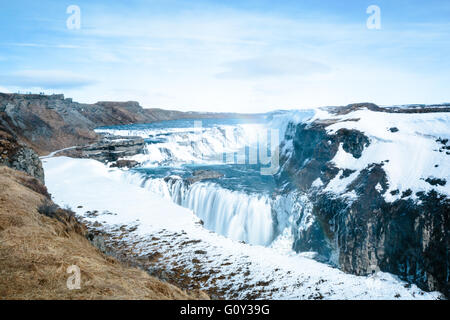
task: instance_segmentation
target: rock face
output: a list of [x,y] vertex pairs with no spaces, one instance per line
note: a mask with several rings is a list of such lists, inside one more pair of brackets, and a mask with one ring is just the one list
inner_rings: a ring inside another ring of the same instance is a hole
[[186,181],[191,184],[200,181],[204,180],[221,178],[225,175],[222,173],[211,170],[197,170],[192,173],[192,177],[187,178]]
[[117,161],[111,165],[111,167],[124,168],[133,168],[139,165],[139,162],[132,160],[119,160]]
[[96,140],[97,136],[92,129],[95,128],[95,123],[83,116],[76,107],[79,105],[59,95],[51,96],[29,95],[5,94],[0,94],[0,123],[16,135],[18,139],[34,149],[40,154],[44,155],[52,151],[76,145],[90,143]]
[[41,161],[36,153],[31,149],[19,143],[14,136],[5,129],[0,126],[0,164],[5,165],[11,168],[24,172],[37,179],[44,185],[44,172]]
[[171,175],[164,178],[165,182],[175,183],[178,181],[182,181],[184,184],[189,185],[200,181],[212,179],[218,179],[224,177],[223,173],[212,170],[197,170],[193,171],[191,176],[186,177],[182,177],[174,175]]
[[325,184],[335,177],[339,171],[330,161],[333,159],[337,152],[340,144],[342,143],[343,149],[357,158],[361,157],[362,150],[369,145],[369,139],[360,132],[355,130],[341,129],[333,135],[327,135],[325,128],[327,124],[322,123],[318,123],[312,126],[305,124],[300,124],[295,128],[292,124],[288,129],[288,134],[293,141],[295,155],[288,159],[282,155],[280,160],[285,169],[281,173],[281,180],[290,178],[295,175],[296,187],[302,191],[306,191],[310,190],[312,184],[318,177]]
[[[92,144],[63,151],[57,154],[59,155],[63,155],[80,158],[87,158],[97,160],[105,163],[118,161],[115,165],[117,167],[129,167],[133,162],[126,160],[119,160],[120,158],[132,156],[144,153],[145,149],[145,140],[139,137],[128,137],[124,138],[120,137],[108,136],[97,142]],[[134,162],[134,166],[138,163]]]
[[120,158],[131,156],[138,154],[143,153],[145,148],[145,143],[144,139],[138,137],[134,138],[120,139],[104,139],[96,143],[81,148],[82,152],[82,158],[88,158],[93,159],[104,162],[111,162],[116,161]]
[[[287,131],[287,139],[293,142],[293,153],[281,155],[280,162],[282,169],[277,177],[279,184],[286,186],[285,192],[297,190],[307,197],[312,206],[313,223],[307,228],[294,228],[295,243],[293,248],[297,251],[317,251],[321,259],[326,260],[338,266],[344,271],[360,275],[366,275],[379,270],[392,273],[427,290],[438,290],[450,298],[450,285],[448,280],[450,276],[450,199],[434,190],[426,192],[417,192],[417,201],[410,198],[411,190],[404,191],[399,200],[387,203],[383,195],[389,187],[384,167],[387,162],[373,163],[361,170],[345,191],[354,196],[350,199],[323,190],[328,183],[336,177],[343,179],[353,173],[340,170],[332,161],[341,145],[346,152],[358,159],[364,150],[370,145],[370,141],[364,133],[354,130],[342,129],[332,133],[325,130],[329,122],[317,121],[310,124],[291,124]],[[301,211],[296,225],[299,226],[307,213]]]

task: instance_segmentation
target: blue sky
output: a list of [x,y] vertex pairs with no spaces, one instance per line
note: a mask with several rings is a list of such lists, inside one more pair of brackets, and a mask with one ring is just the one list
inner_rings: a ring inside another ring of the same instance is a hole
[[[0,9],[0,92],[29,92],[62,93],[81,102],[95,102],[101,100],[136,100],[146,107],[157,107],[184,110],[259,112],[274,109],[301,108],[369,101],[384,105],[411,103],[438,103],[450,101],[450,1],[418,1],[414,0],[362,1],[310,0],[268,1],[262,0],[192,1],[146,1],[142,0],[120,1],[49,1],[2,1]],[[69,16],[65,11],[69,5],[78,5],[81,11],[81,29],[69,30],[65,24]],[[381,30],[368,29],[366,8],[375,4],[381,9]]]

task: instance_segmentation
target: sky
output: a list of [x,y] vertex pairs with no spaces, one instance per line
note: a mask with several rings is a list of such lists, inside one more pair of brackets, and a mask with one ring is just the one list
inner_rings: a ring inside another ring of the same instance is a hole
[[[62,93],[78,102],[91,103],[98,101],[137,101],[144,107],[217,112],[263,112],[276,109],[296,109],[364,102],[373,102],[380,105],[450,102],[450,1],[383,0],[283,0],[278,1],[254,0],[146,0],[113,1],[107,0],[42,0],[38,1],[18,0],[14,1],[0,0],[0,92]],[[80,9],[79,28],[69,28],[73,11],[66,12],[72,4]],[[380,9],[379,20],[373,20],[373,12],[366,9],[373,4]],[[379,29],[368,28],[367,20],[379,22]]]

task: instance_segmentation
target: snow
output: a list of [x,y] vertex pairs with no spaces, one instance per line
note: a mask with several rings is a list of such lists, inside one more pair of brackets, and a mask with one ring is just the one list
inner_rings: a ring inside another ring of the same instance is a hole
[[51,152],[51,153],[45,156],[40,157],[41,161],[43,159],[51,158],[55,156],[57,154],[64,151],[71,150],[77,148],[74,146],[66,148],[65,148]]
[[[416,192],[423,191],[427,192],[433,189],[444,195],[450,195],[450,156],[444,151],[439,153],[439,149],[443,146],[437,139],[450,139],[450,113],[414,113],[410,114],[377,112],[363,109],[341,116],[336,116],[320,109],[309,122],[317,120],[335,120],[336,122],[326,127],[328,133],[332,134],[343,128],[357,130],[362,132],[370,139],[370,145],[364,149],[362,156],[358,159],[343,150],[342,144],[332,161],[338,168],[356,170],[356,173],[345,179],[336,178],[327,186],[326,190],[341,193],[345,191],[347,185],[353,181],[361,170],[373,163],[382,163],[387,176],[389,187],[384,194],[386,201],[393,201],[399,198],[403,192],[409,189],[413,191],[411,197],[416,198]],[[437,177],[447,181],[445,186],[432,186],[424,180],[430,177]],[[394,196],[389,192],[399,190],[398,194]],[[398,128],[398,132],[391,132],[390,128]]]
[[381,193],[383,189],[380,183],[377,183],[377,186],[376,184],[375,188],[379,193]]
[[148,192],[144,189],[123,182],[122,177],[123,173],[117,169],[111,169],[97,161],[85,159],[72,159],[64,157],[43,160],[46,177],[46,184],[56,200],[60,200],[65,204],[75,207],[82,204],[84,209],[89,208],[96,210],[110,211],[116,213],[124,212],[128,214],[117,216],[110,216],[108,222],[113,224],[118,223],[126,224],[140,220],[147,220],[151,216],[151,224],[145,224],[141,227],[148,232],[164,228],[171,231],[179,231],[182,226],[194,223],[199,220],[191,213],[169,201],[163,201],[161,197],[154,193]]
[[317,178],[317,179],[313,181],[312,186],[313,187],[317,188],[323,186],[323,183],[321,179],[319,178]]
[[[43,159],[47,186],[56,203],[69,206],[79,215],[92,222],[100,220],[105,230],[112,230],[122,225],[136,225],[137,229],[124,238],[144,254],[152,252],[151,238],[156,234],[168,240],[159,242],[154,246],[166,257],[165,264],[182,264],[189,265],[199,249],[205,252],[200,271],[205,273],[210,279],[204,283],[204,289],[216,286],[228,287],[227,291],[236,293],[242,298],[256,293],[258,298],[289,299],[311,299],[315,298],[336,299],[435,299],[441,297],[438,292],[427,293],[420,290],[414,285],[409,286],[392,275],[379,272],[372,276],[364,277],[346,274],[339,270],[310,259],[307,254],[300,255],[292,252],[286,244],[292,241],[290,234],[283,234],[271,248],[240,243],[207,230],[199,224],[199,220],[191,210],[181,207],[149,190],[139,187],[125,180],[122,171],[110,168],[93,160],[60,157]],[[114,213],[91,217],[87,216],[86,212],[95,210]],[[188,246],[179,244],[190,240],[200,240]],[[217,273],[209,272],[214,269]]]
[[338,194],[343,194],[346,190],[347,186],[358,176],[359,172],[357,171],[354,172],[347,177],[345,178],[341,178],[342,173],[343,175],[343,170],[340,170],[338,174],[330,181],[324,190],[326,192],[332,192]]

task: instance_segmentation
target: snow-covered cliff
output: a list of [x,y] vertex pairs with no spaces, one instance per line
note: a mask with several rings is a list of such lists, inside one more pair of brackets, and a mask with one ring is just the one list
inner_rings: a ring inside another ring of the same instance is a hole
[[[320,253],[322,258],[331,261],[345,271],[357,274],[368,274],[379,269],[393,273],[428,290],[439,290],[448,296],[450,268],[449,251],[450,242],[449,229],[450,199],[450,114],[447,106],[422,107],[380,108],[372,104],[362,104],[339,108],[319,109],[312,118],[306,121],[290,123],[281,147],[281,169],[277,177],[285,192],[298,192],[307,196],[307,200],[312,206],[312,210],[299,213],[293,229],[295,236],[294,248],[298,251],[315,251]],[[309,223],[306,228],[303,222],[308,214]]]

